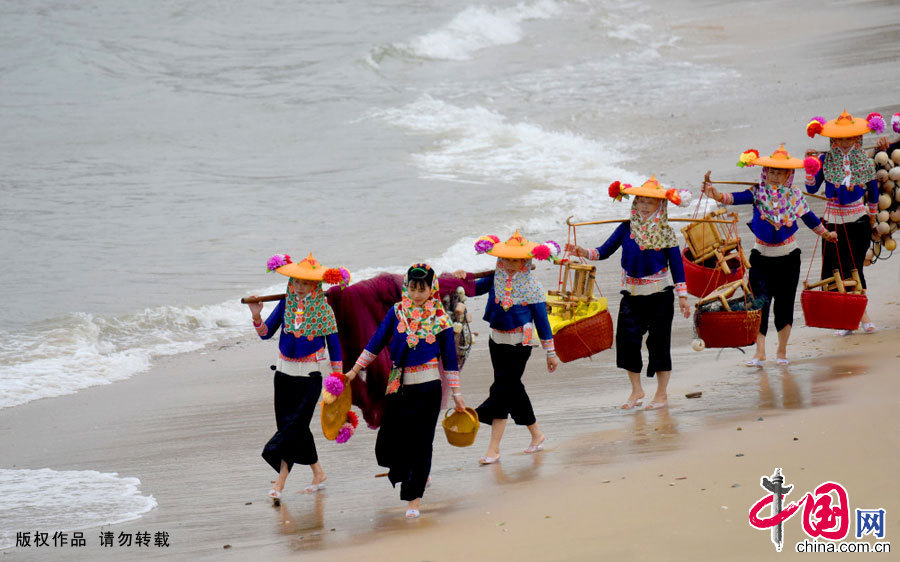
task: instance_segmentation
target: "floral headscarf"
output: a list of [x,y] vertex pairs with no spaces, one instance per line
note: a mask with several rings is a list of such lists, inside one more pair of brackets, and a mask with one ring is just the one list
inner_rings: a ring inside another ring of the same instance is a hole
[[522,268],[511,276],[503,266],[503,258],[498,258],[494,277],[495,303],[500,304],[504,311],[515,305],[528,305],[546,301],[545,291],[542,286],[532,275],[530,259],[524,260]]
[[289,281],[287,289],[284,317],[284,331],[292,334],[298,337],[305,336],[310,340],[317,336],[324,336],[337,332],[337,326],[333,311],[326,301],[321,282],[316,284],[315,288],[302,298],[294,291],[293,282]]
[[[439,285],[437,277],[429,265],[425,264],[414,264],[407,273],[404,279],[401,301],[395,305],[394,309],[398,319],[397,332],[406,335],[406,343],[411,348],[415,347],[421,338],[427,343],[434,343],[440,331],[453,327],[443,307],[439,295]],[[408,288],[410,280],[410,270],[419,269],[430,273],[431,279],[431,295],[422,306],[416,306],[409,295]]]
[[852,191],[856,185],[863,186],[870,181],[875,178],[875,172],[874,165],[869,157],[863,151],[861,147],[862,143],[861,137],[856,137],[854,145],[847,154],[836,146],[834,138],[830,139],[831,150],[826,154],[823,165],[823,172],[826,180],[836,186],[844,185]]
[[783,185],[773,186],[768,185],[768,167],[763,167],[759,185],[754,189],[755,205],[759,211],[762,218],[774,226],[776,230],[783,226],[790,227],[802,216],[811,210],[799,189],[792,186],[795,171],[791,169]]
[[642,250],[658,250],[677,246],[675,231],[669,226],[667,219],[667,199],[660,199],[661,203],[656,212],[646,219],[642,218],[636,206],[637,197],[632,204],[630,224],[631,228],[631,236]]

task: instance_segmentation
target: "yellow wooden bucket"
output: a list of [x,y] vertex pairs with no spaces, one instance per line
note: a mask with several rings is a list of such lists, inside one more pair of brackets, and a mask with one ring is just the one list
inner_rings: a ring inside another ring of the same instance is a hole
[[466,447],[472,445],[475,440],[479,426],[478,416],[474,409],[466,407],[465,412],[460,413],[452,409],[448,409],[442,422],[442,425],[449,444],[458,447]]

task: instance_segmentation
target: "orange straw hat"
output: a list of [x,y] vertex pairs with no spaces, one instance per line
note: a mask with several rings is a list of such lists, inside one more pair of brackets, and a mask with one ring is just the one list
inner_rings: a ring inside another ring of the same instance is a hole
[[653,174],[649,179],[640,186],[632,186],[628,184],[622,184],[617,181],[610,185],[609,192],[610,196],[620,201],[623,195],[630,195],[662,199],[670,201],[676,205],[683,207],[687,205],[691,198],[691,193],[687,190],[680,190],[673,188],[663,188]]
[[742,153],[737,166],[741,167],[748,166],[760,166],[784,169],[798,169],[804,167],[804,160],[799,158],[792,157],[785,148],[782,143],[769,157],[760,157],[758,151],[751,149]]
[[535,259],[544,260],[556,258],[560,252],[560,246],[552,240],[541,244],[528,241],[517,231],[505,242],[501,242],[497,236],[490,235],[480,237],[475,244],[475,249],[478,254],[486,253],[499,258],[522,259]]
[[327,268],[315,259],[311,252],[306,258],[297,263],[292,262],[289,255],[283,254],[277,254],[271,257],[266,265],[269,272],[274,271],[282,275],[298,279],[312,281],[322,281],[333,285],[349,283],[351,278],[350,272],[344,268]]
[[844,138],[860,136],[870,132],[879,133],[884,132],[885,124],[882,116],[877,113],[870,113],[865,119],[851,116],[845,109],[837,118],[826,122],[823,117],[813,117],[807,126],[807,134],[811,139],[817,134],[831,138]]

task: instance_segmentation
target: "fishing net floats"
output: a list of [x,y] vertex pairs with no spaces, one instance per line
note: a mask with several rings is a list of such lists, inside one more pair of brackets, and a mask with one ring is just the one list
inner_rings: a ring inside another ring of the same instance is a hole
[[[864,265],[868,266],[877,261],[888,259],[897,247],[897,243],[892,237],[900,225],[900,148],[896,148],[892,151],[878,151],[871,157],[876,170],[876,176],[879,186],[878,211],[876,215],[876,222],[872,235],[872,244],[867,252]],[[882,250],[889,251],[885,256]]]

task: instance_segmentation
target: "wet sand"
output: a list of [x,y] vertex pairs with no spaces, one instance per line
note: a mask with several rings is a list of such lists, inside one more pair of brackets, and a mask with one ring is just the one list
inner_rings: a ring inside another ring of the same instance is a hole
[[[255,558],[364,556],[368,559],[431,560],[591,560],[601,555],[669,559],[759,559],[774,551],[767,533],[749,528],[746,509],[763,495],[758,479],[780,465],[799,494],[830,478],[847,486],[853,507],[887,509],[889,541],[900,511],[890,470],[898,461],[896,350],[900,310],[893,292],[900,278],[900,257],[867,270],[878,334],[837,339],[829,331],[804,328],[798,302],[789,368],[746,369],[746,356],[734,350],[690,352],[691,321],[675,318],[670,410],[624,413],[617,408],[629,391],[625,376],[615,368],[612,349],[548,375],[537,351],[524,377],[548,440],[545,451],[531,457],[518,452],[529,442],[526,430],[509,426],[501,465],[480,468],[475,462],[486,447],[489,431],[483,427],[473,448],[451,448],[437,428],[433,482],[423,502],[423,518],[409,523],[402,518],[405,506],[384,479],[375,479],[374,432],[363,428],[345,446],[316,440],[330,485],[315,497],[299,493],[310,477],[300,466],[289,479],[283,506],[274,510],[265,496],[274,474],[258,455],[274,429],[270,370],[276,344],[258,341],[249,326],[246,339],[159,361],[151,371],[118,383],[0,411],[0,444],[4,467],[100,470],[141,478],[141,492],[153,495],[160,505],[137,521],[110,527],[112,531],[168,531],[170,549],[114,550],[115,558]],[[783,140],[792,152],[828,145],[807,139],[802,130],[809,115],[840,112],[900,111],[895,90],[851,88],[852,82],[893,69],[900,43],[884,44],[869,17],[850,16],[856,9],[898,22],[889,2],[864,2],[847,7],[772,3],[782,16],[774,28],[785,40],[782,45],[753,44],[768,21],[751,9],[735,19],[731,3],[682,2],[662,5],[652,17],[666,19],[696,50],[698,58],[739,66],[747,92],[744,106],[713,99],[705,110],[670,113],[671,103],[648,109],[648,120],[665,124],[668,133],[647,137],[646,149],[624,168],[656,173],[663,182],[696,188],[706,168],[722,179],[753,179],[755,172],[733,168],[738,154],[747,147],[772,148]],[[479,338],[463,373],[463,392],[472,407],[485,396],[491,379],[484,324],[478,323]],[[104,554],[96,543],[97,529],[89,529],[85,551],[6,549],[2,559],[95,558]],[[618,306],[618,256],[601,266],[600,280],[614,316]],[[803,535],[797,517],[786,525],[786,552]],[[818,34],[802,29],[805,7],[816,6]],[[814,239],[801,228],[804,278]],[[840,27],[853,35],[838,50],[826,38]],[[579,234],[579,240],[600,244],[612,227]],[[817,85],[824,65],[847,80]],[[683,394],[699,390],[703,398],[689,401]],[[477,299],[472,307],[479,317],[484,303]],[[552,282],[554,272],[543,270],[542,280]]]

